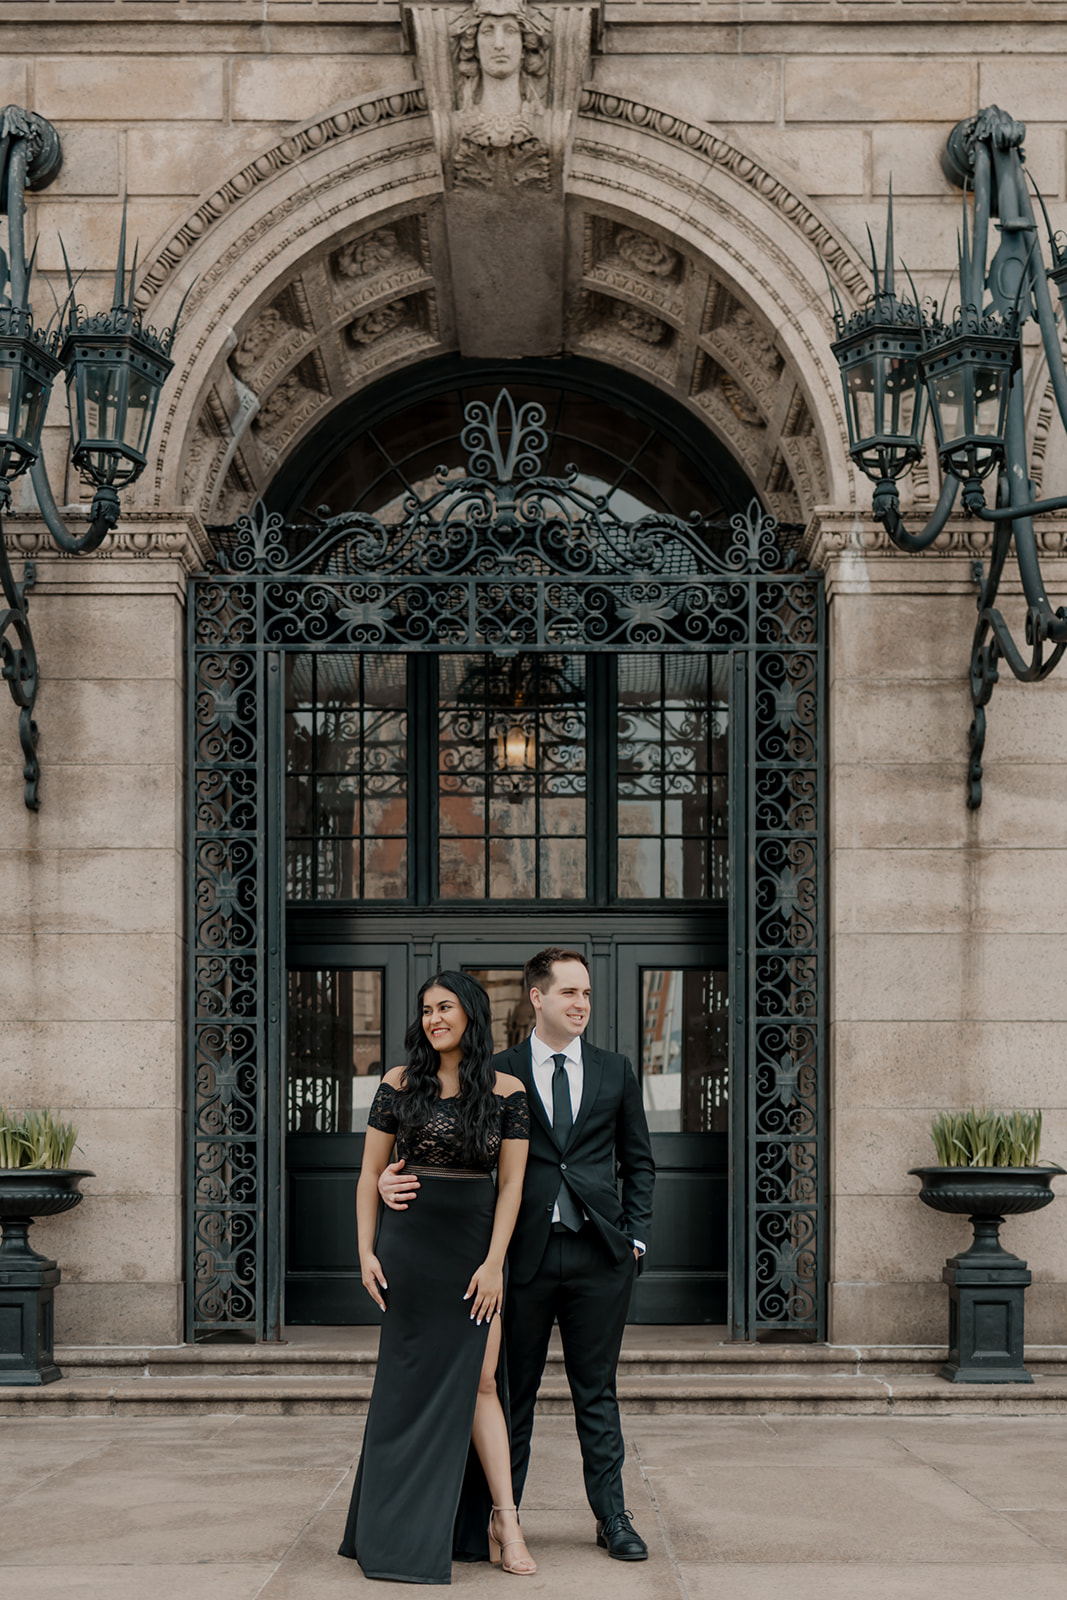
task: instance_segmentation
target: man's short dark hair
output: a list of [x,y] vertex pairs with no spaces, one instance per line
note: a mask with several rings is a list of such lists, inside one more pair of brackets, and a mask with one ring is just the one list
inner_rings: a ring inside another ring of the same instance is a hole
[[584,955],[571,949],[550,946],[538,952],[527,961],[524,968],[524,988],[527,995],[533,987],[543,992],[551,987],[553,979],[553,965],[560,962],[576,961],[589,971],[588,963]]

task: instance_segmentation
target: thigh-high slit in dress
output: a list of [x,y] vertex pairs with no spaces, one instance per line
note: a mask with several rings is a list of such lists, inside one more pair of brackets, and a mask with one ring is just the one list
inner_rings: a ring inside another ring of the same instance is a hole
[[[474,1323],[463,1296],[473,1274],[489,1252],[497,1190],[491,1171],[461,1165],[455,1099],[440,1100],[429,1123],[416,1136],[412,1148],[396,1150],[421,1183],[416,1199],[404,1212],[381,1208],[376,1251],[387,1283],[377,1368],[346,1529],[339,1554],[356,1559],[367,1577],[428,1584],[449,1584],[452,1560],[488,1559],[487,1527],[492,1499],[470,1440],[478,1387],[491,1322]],[[499,1126],[490,1153],[494,1166],[502,1138],[528,1138],[529,1128],[525,1095],[518,1090],[506,1098],[498,1096]],[[368,1125],[389,1133],[398,1131],[392,1100],[399,1092],[383,1082],[371,1109]],[[507,1418],[502,1350],[496,1376]]]

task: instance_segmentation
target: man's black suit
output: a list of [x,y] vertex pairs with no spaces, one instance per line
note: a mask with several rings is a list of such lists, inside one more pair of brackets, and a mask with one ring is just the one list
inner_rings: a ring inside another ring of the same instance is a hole
[[[599,1520],[625,1510],[621,1478],[624,1450],[616,1396],[616,1370],[635,1269],[633,1239],[648,1241],[655,1170],[637,1076],[627,1058],[582,1042],[583,1097],[562,1150],[554,1138],[551,1121],[534,1084],[531,1048],[528,1040],[495,1057],[494,1067],[523,1081],[530,1106],[531,1137],[521,1205],[508,1256],[509,1273],[504,1322],[512,1427],[512,1466],[516,1503],[520,1500],[528,1466],[534,1407],[554,1318],[558,1321],[582,1454],[587,1497]],[[579,1233],[561,1233],[552,1229],[552,1214],[562,1178],[589,1219]]]

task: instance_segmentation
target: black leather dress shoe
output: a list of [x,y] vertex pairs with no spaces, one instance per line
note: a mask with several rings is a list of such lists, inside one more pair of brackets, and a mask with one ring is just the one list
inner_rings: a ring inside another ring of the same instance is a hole
[[613,1559],[629,1561],[642,1561],[648,1558],[648,1547],[632,1525],[629,1513],[624,1511],[597,1522],[596,1542],[598,1547],[606,1549]]

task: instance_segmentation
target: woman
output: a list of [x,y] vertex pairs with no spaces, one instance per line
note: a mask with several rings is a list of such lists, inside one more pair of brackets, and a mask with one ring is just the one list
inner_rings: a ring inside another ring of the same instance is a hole
[[[490,1005],[483,989],[464,973],[446,972],[428,981],[419,992],[417,1015],[405,1038],[409,1064],[387,1072],[371,1106],[356,1204],[361,1277],[367,1292],[384,1313],[376,1377],[344,1540],[338,1553],[358,1560],[367,1578],[449,1584],[452,1559],[491,1559],[518,1576],[537,1572],[520,1533],[511,1485],[508,1427],[498,1388],[505,1255],[518,1212],[528,1145],[528,1109],[520,1080],[493,1071]],[[384,1210],[375,1254],[379,1176],[393,1157],[397,1155],[420,1178],[419,1204],[404,1211]]]

